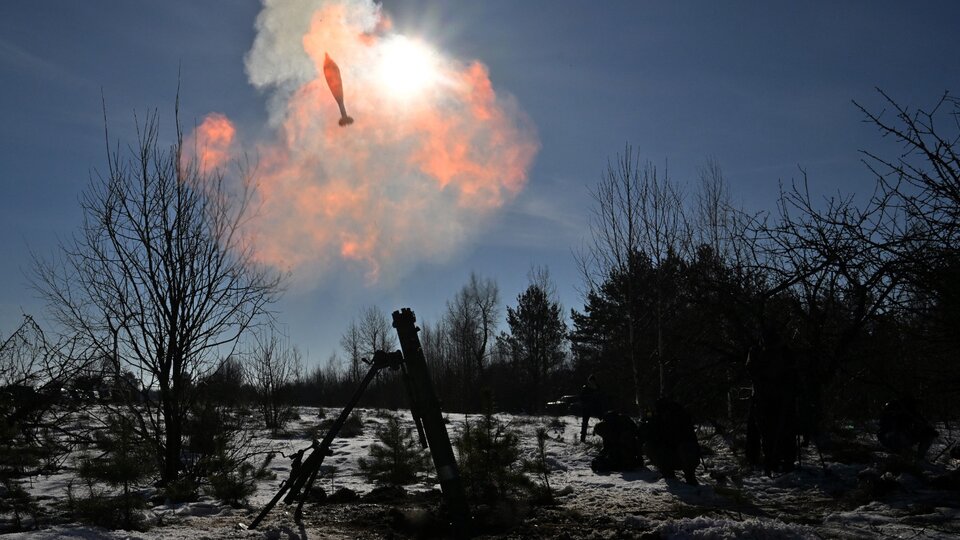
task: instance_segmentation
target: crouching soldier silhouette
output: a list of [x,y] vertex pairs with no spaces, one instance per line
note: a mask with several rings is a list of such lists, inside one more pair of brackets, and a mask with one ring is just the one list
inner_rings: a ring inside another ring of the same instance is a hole
[[696,468],[700,461],[700,450],[692,420],[686,410],[677,402],[661,397],[656,403],[653,416],[641,425],[640,430],[643,451],[658,470],[666,478],[676,478],[675,471],[682,470],[687,484],[698,485],[695,473]]
[[885,447],[895,452],[904,452],[916,449],[916,459],[924,459],[929,448],[939,434],[920,413],[917,401],[914,397],[892,400],[886,404],[882,410],[879,423],[878,440]]
[[594,427],[594,433],[602,438],[603,444],[600,454],[591,463],[591,469],[595,472],[602,473],[612,471],[627,471],[635,469],[642,465],[642,458],[638,427],[630,417],[621,413],[610,411],[603,415],[602,420]]
[[599,420],[603,420],[603,397],[596,382],[594,375],[591,374],[581,389],[580,395],[582,422],[580,437],[581,442],[585,442],[590,419],[595,418]]

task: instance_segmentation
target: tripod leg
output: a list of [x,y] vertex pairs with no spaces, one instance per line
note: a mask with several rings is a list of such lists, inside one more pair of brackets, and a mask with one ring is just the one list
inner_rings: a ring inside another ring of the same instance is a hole
[[283,496],[287,492],[286,504],[290,503],[297,495],[301,496],[301,507],[304,487],[308,480],[312,483],[325,457],[329,455],[331,443],[345,422],[348,416],[357,403],[367,387],[382,367],[381,365],[373,365],[369,370],[347,405],[342,411],[323,439],[305,460],[299,468],[299,472],[290,478],[251,524],[250,529],[255,528]]
[[294,515],[295,522],[300,523],[302,520],[302,508],[307,497],[308,496],[316,478],[319,472],[319,466],[311,473],[299,496],[298,503]]
[[254,529],[266,516],[283,496],[289,488],[291,481],[286,481],[281,486],[277,493],[265,507],[261,511],[250,525],[248,529]]

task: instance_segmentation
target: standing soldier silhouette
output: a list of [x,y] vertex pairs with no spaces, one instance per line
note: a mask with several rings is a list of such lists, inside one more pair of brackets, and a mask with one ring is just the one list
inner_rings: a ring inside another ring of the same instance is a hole
[[580,438],[580,442],[585,442],[587,432],[590,418],[595,418],[602,421],[603,409],[602,396],[596,382],[594,375],[590,374],[586,383],[581,387],[580,398],[582,410],[582,422]]

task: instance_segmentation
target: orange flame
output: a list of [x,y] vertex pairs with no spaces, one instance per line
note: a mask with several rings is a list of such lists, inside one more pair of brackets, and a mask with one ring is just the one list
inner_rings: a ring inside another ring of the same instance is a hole
[[[285,267],[313,277],[324,271],[360,269],[374,282],[386,266],[396,276],[420,261],[444,261],[464,245],[490,216],[523,188],[539,144],[531,123],[511,98],[496,95],[486,67],[478,62],[463,64],[436,53],[433,82],[410,97],[400,97],[377,74],[393,36],[390,21],[371,0],[328,1],[312,13],[304,35],[290,31],[288,21],[301,19],[291,12],[295,3],[270,2],[258,18],[259,34],[247,61],[247,71],[255,85],[276,91],[272,116],[278,128],[275,141],[258,144],[260,200],[258,219],[248,233],[262,262]],[[338,126],[339,111],[324,80],[323,67],[326,55],[337,59],[347,91],[344,98],[355,123],[345,129]],[[221,148],[215,135],[224,124],[207,118],[198,130],[198,140],[206,140],[211,149]],[[204,163],[213,163],[220,155],[208,150],[203,155]]]

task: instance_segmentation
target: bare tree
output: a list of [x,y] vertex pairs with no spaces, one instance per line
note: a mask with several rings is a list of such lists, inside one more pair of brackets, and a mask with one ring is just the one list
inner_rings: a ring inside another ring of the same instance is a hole
[[890,137],[903,146],[903,152],[895,159],[886,158],[869,151],[863,151],[866,163],[874,173],[880,185],[879,196],[904,212],[906,219],[903,224],[910,227],[911,243],[900,246],[912,249],[908,257],[916,257],[920,252],[935,258],[943,255],[943,249],[925,249],[955,245],[960,237],[960,140],[960,99],[945,92],[934,106],[928,109],[912,109],[898,103],[885,93],[878,89],[885,103],[892,111],[892,118],[885,111],[874,113],[855,102],[868,121],[876,126],[884,137]]
[[[31,316],[25,314],[21,323],[10,335],[0,336],[0,423],[5,441],[0,450],[0,479],[7,481],[11,468],[17,468],[18,475],[28,472],[27,468],[35,465],[39,468],[60,463],[71,443],[84,440],[89,442],[89,426],[63,421],[70,413],[70,407],[59,407],[62,389],[73,381],[77,375],[95,361],[82,341],[69,337],[56,342],[50,342],[40,327]],[[46,463],[32,462],[42,456]],[[10,459],[8,453],[13,453],[16,458]]]
[[463,294],[458,294],[452,300],[447,301],[447,309],[442,326],[445,327],[448,344],[448,361],[453,375],[458,383],[458,391],[455,395],[461,410],[465,410],[469,407],[472,400],[477,380],[472,356],[477,348],[478,335],[475,314],[468,299]]
[[80,202],[85,216],[78,235],[61,246],[59,259],[38,262],[36,286],[65,330],[81,336],[102,355],[113,359],[118,370],[131,369],[140,381],[157,392],[158,398],[130,410],[138,419],[138,430],[154,445],[163,483],[176,479],[180,472],[184,422],[197,380],[233,350],[239,337],[265,314],[279,292],[280,276],[256,265],[240,231],[252,193],[247,174],[240,189],[232,190],[222,171],[203,171],[195,160],[187,160],[178,118],[174,143],[166,150],[160,141],[158,114],[153,112],[143,124],[137,123],[137,140],[128,153],[108,147],[108,171],[93,177]]
[[664,294],[665,283],[670,279],[665,275],[669,270],[666,262],[672,257],[681,257],[689,250],[691,233],[685,213],[683,195],[677,186],[666,177],[660,180],[654,168],[642,185],[640,212],[642,225],[641,252],[651,258],[655,273],[656,281],[654,285],[655,301],[655,309],[653,314],[657,337],[656,348],[656,356],[659,380],[659,391],[662,396],[665,389],[665,373],[667,364],[670,360],[665,349],[664,328],[673,311],[668,295]]
[[464,407],[479,405],[479,391],[484,384],[484,368],[489,353],[488,349],[495,332],[500,307],[499,288],[495,281],[489,278],[485,279],[471,273],[468,283],[464,285],[452,300],[448,301],[445,325],[449,333],[452,357],[459,365],[459,375],[463,388],[461,396]]
[[500,308],[499,288],[496,282],[491,278],[483,279],[478,277],[475,273],[471,273],[470,279],[463,292],[475,311],[479,327],[479,338],[474,356],[474,360],[477,366],[478,372],[482,373],[485,361],[488,354],[488,346],[496,327]]
[[640,359],[636,352],[636,328],[644,319],[656,325],[658,337],[656,351],[661,393],[664,386],[664,372],[667,359],[662,330],[670,311],[662,292],[664,279],[662,272],[667,259],[689,252],[691,233],[684,207],[684,198],[678,186],[665,176],[661,177],[651,162],[640,163],[639,153],[628,146],[608,166],[591,195],[594,201],[590,226],[590,242],[576,255],[585,286],[584,294],[597,290],[601,283],[614,275],[630,275],[633,266],[640,259],[646,259],[656,271],[657,282],[652,285],[657,300],[653,314],[635,313],[633,308],[637,303],[635,299],[638,292],[628,279],[624,302],[629,308],[626,314],[628,331],[628,361],[634,382],[635,406],[641,404]]
[[368,359],[372,358],[375,352],[379,350],[387,351],[396,348],[396,341],[391,324],[388,320],[386,315],[378,306],[369,306],[361,312],[359,331],[362,345],[361,352]]
[[0,340],[0,388],[7,388],[17,386],[27,386],[34,388],[44,383],[59,370],[60,366],[48,364],[47,344],[43,333],[39,326],[32,317],[25,315],[20,325],[12,332]]
[[266,427],[276,433],[282,429],[291,416],[293,406],[290,394],[292,384],[302,376],[302,358],[299,351],[274,332],[271,332],[257,337],[249,359],[250,377]]
[[448,355],[447,351],[448,347],[448,334],[444,326],[444,321],[442,320],[432,325],[429,321],[424,321],[420,324],[421,328],[420,339],[426,360],[430,368],[431,374],[436,378],[445,376],[447,365]]
[[815,327],[815,339],[830,339],[833,343],[828,350],[820,350],[828,373],[835,372],[854,339],[859,336],[868,320],[889,306],[894,299],[901,283],[899,263],[893,254],[895,245],[902,241],[896,222],[900,221],[897,209],[889,205],[887,199],[875,199],[860,209],[850,194],[825,197],[819,204],[811,197],[805,172],[802,181],[783,191],[778,202],[778,216],[774,223],[761,228],[761,263],[769,281],[765,297],[772,300],[786,291],[794,295],[804,316],[806,325]]
[[718,161],[714,159],[709,159],[698,169],[698,186],[695,192],[692,223],[695,242],[699,246],[709,246],[715,255],[735,269],[741,267],[743,262],[748,259],[748,247],[744,242],[745,237],[743,233],[749,220],[744,211],[734,206],[729,184]]
[[[742,360],[755,338],[752,316],[758,312],[756,293],[764,288],[766,273],[757,262],[759,255],[758,235],[750,227],[757,222],[759,216],[750,214],[734,204],[729,184],[718,162],[710,158],[698,171],[698,181],[691,207],[691,224],[695,248],[694,259],[701,264],[707,261],[714,272],[702,272],[700,278],[708,281],[707,285],[717,300],[713,303],[726,325],[726,333],[730,340],[723,344],[715,342],[713,348],[724,347],[723,354],[732,359]],[[704,337],[717,329],[702,327],[698,330]]]
[[458,383],[459,366],[454,360],[450,329],[446,317],[432,324],[427,321],[421,323],[421,329],[420,338],[424,354],[439,397],[442,402],[449,404],[459,403],[462,399],[461,387]]
[[346,355],[346,360],[347,364],[346,369],[349,380],[354,383],[358,383],[361,379],[363,375],[363,365],[362,360],[364,356],[363,348],[364,344],[360,326],[354,318],[341,336],[340,340],[340,344]]
[[946,92],[929,107],[909,107],[898,102],[878,88],[884,106],[879,112],[873,112],[856,102],[867,122],[875,126],[882,136],[899,144],[900,152],[889,158],[874,151],[862,151],[866,163],[877,179],[878,187],[871,202],[872,206],[886,208],[893,217],[885,220],[874,219],[882,233],[879,239],[868,238],[873,249],[894,259],[902,286],[893,297],[897,309],[910,323],[904,330],[911,335],[914,344],[905,355],[913,360],[908,374],[931,399],[938,393],[944,411],[954,411],[960,371],[955,360],[960,341],[956,329],[960,321],[960,290],[956,278],[960,264],[960,121],[960,99]]

